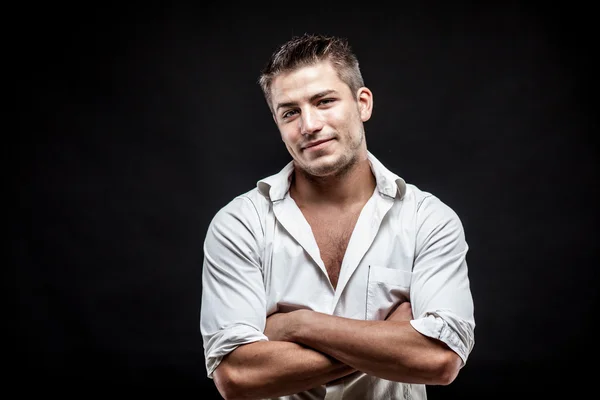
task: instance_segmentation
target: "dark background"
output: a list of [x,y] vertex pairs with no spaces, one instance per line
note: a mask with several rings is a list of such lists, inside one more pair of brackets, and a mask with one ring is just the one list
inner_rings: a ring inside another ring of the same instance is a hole
[[161,391],[218,399],[213,383],[206,378],[199,322],[203,238],[213,214],[234,196],[253,187],[258,179],[276,172],[290,160],[255,80],[274,47],[296,34],[316,32],[347,36],[358,55],[366,84],[374,93],[374,115],[366,126],[369,149],[394,172],[445,201],[460,214],[471,249],[468,258],[476,315],[476,344],[467,365],[451,386],[429,388],[429,398],[491,398],[501,394],[517,399],[540,393],[552,398],[570,398],[595,382],[582,362],[596,353],[597,287],[597,125],[590,98],[593,93],[592,11],[573,2],[541,6],[497,1],[478,6],[439,2],[397,3],[392,10],[367,1],[353,5],[329,2],[189,6],[133,5],[40,6],[5,15],[15,26],[9,37],[9,84],[16,84],[16,128],[5,128],[14,204],[6,210],[13,230],[10,240],[11,258],[15,266],[16,318],[8,325],[15,339],[3,345],[11,375],[23,379],[20,388],[57,394],[132,393],[151,394]]

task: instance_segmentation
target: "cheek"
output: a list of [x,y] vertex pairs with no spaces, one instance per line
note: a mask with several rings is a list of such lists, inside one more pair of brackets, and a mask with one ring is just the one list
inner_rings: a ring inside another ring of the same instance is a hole
[[345,137],[349,137],[353,136],[352,131],[353,124],[351,120],[347,119],[346,120],[342,120],[338,121],[337,126],[336,124],[337,130],[341,135]]
[[281,131],[281,138],[285,145],[288,150],[293,151],[294,151],[295,146],[298,141],[298,136],[284,131]]
[[294,143],[298,141],[301,136],[298,132],[297,130],[290,126],[286,126],[282,128],[280,128],[280,134],[283,141],[287,143]]
[[291,143],[291,141],[290,136],[282,132],[281,134],[281,138],[283,142],[287,144]]
[[356,123],[357,117],[356,113],[351,112],[347,112],[342,114],[337,114],[330,116],[330,120],[331,124],[335,126],[342,131],[346,131],[350,128]]

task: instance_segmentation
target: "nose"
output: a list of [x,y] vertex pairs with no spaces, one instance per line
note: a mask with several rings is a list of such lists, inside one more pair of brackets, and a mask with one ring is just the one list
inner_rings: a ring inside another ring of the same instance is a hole
[[310,135],[321,130],[323,127],[323,123],[321,118],[318,112],[312,108],[308,108],[302,111],[301,118],[299,118],[300,128],[302,135]]

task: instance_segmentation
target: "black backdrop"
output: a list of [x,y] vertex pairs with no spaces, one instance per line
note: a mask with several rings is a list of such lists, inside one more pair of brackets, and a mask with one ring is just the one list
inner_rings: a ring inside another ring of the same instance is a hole
[[594,381],[580,362],[596,351],[592,342],[597,298],[597,167],[596,122],[589,98],[592,92],[592,12],[573,3],[539,8],[519,3],[493,2],[479,7],[428,1],[419,6],[396,4],[397,10],[366,2],[354,6],[328,2],[189,6],[130,5],[81,8],[53,5],[14,13],[15,28],[9,38],[15,72],[8,80],[16,84],[17,128],[5,128],[5,137],[16,145],[7,146],[15,205],[6,211],[12,224],[11,257],[15,264],[16,318],[9,328],[15,339],[4,352],[15,355],[11,373],[26,379],[23,388],[66,394],[97,391],[151,393],[161,390],[218,398],[213,384],[206,376],[198,324],[201,289],[202,244],[207,226],[215,212],[235,195],[253,187],[259,178],[278,171],[289,159],[256,82],[260,69],[274,47],[294,34],[317,32],[347,36],[359,57],[366,83],[375,94],[374,116],[366,125],[368,148],[391,169],[418,187],[435,193],[461,215],[471,249],[468,258],[476,312],[476,344],[468,364],[451,386],[429,388],[430,398],[490,398],[499,393],[525,399],[525,393],[575,393]]

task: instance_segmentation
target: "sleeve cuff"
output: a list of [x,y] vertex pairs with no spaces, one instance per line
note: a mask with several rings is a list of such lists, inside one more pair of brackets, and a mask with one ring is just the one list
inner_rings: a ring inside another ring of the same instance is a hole
[[268,341],[268,338],[261,332],[249,325],[241,324],[225,328],[215,333],[208,341],[205,350],[205,361],[208,378],[213,379],[213,373],[225,356],[241,345],[259,341]]
[[458,354],[462,361],[463,367],[466,362],[472,346],[472,339],[468,337],[463,337],[463,338],[452,329],[445,320],[435,313],[430,313],[421,318],[412,320],[410,322],[413,328],[423,335],[442,341],[451,349]]

